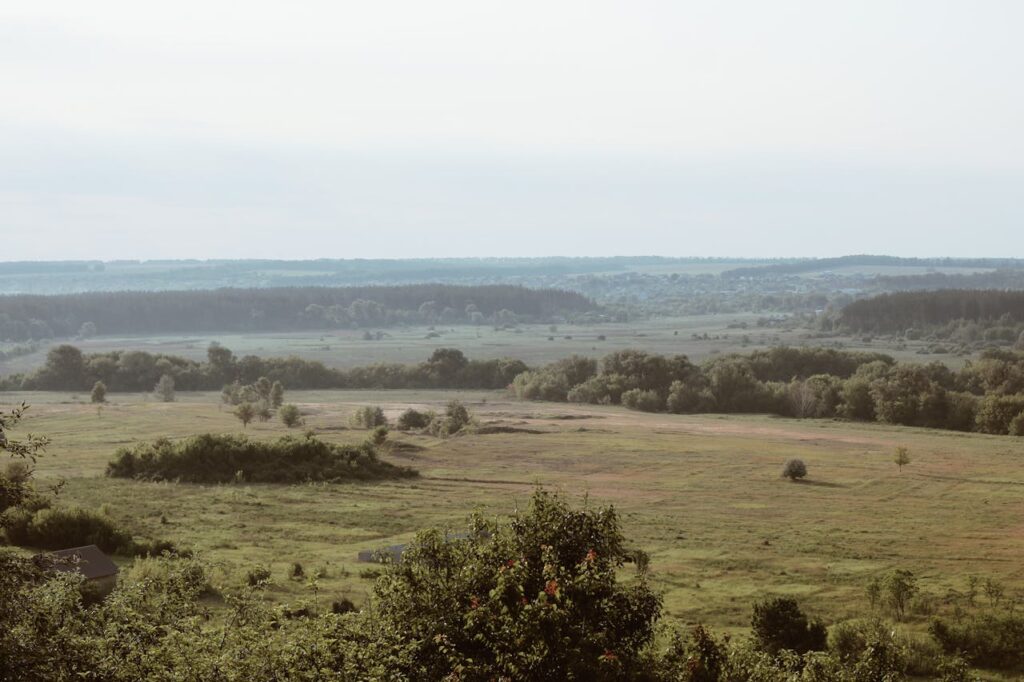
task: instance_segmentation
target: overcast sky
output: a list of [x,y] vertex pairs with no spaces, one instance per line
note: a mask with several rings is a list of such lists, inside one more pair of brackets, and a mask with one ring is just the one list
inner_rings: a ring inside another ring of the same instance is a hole
[[290,2],[137,2],[11,0],[0,4],[0,259],[487,256],[656,254],[661,255],[822,256],[852,253],[1024,256],[1024,3],[1015,0],[749,1],[453,0]]

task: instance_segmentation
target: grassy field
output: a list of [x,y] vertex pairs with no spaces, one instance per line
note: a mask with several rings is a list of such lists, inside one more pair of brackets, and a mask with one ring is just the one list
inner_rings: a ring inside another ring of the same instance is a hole
[[[357,563],[356,552],[407,541],[424,526],[460,528],[471,510],[504,517],[526,502],[535,484],[562,491],[579,501],[617,506],[631,541],[651,554],[654,582],[664,594],[667,614],[682,623],[704,622],[736,632],[747,628],[751,602],[766,594],[794,595],[813,613],[831,622],[867,613],[864,585],[869,577],[898,566],[914,570],[926,591],[941,597],[950,588],[963,589],[969,574],[1002,580],[1010,594],[1024,594],[1024,439],[825,421],[798,421],[756,416],[682,416],[643,414],[618,408],[518,402],[499,392],[290,392],[286,399],[306,411],[307,426],[333,442],[362,441],[367,432],[345,428],[348,414],[361,404],[381,404],[392,418],[408,405],[437,408],[455,396],[467,402],[481,422],[525,431],[439,439],[405,434],[392,437],[419,447],[394,453],[387,459],[420,469],[421,479],[377,484],[329,485],[190,485],[105,479],[104,468],[116,447],[161,436],[178,438],[201,432],[239,432],[240,426],[214,394],[180,394],[178,403],[157,403],[147,396],[117,394],[101,411],[64,393],[6,394],[3,401],[32,403],[25,429],[49,435],[54,441],[38,470],[42,480],[66,479],[62,503],[106,510],[138,536],[167,538],[195,550],[218,566],[218,581],[238,581],[245,567],[262,563],[273,570],[276,598],[289,601],[311,595],[306,584],[286,578],[291,562],[301,562],[308,573],[322,568],[318,598],[365,600],[372,585],[372,565]],[[793,484],[779,477],[784,460],[801,457],[811,471],[807,482]],[[267,438],[286,433],[282,425],[253,423],[246,431],[255,438]],[[913,462],[900,473],[890,459],[895,445],[909,446]]]
[[[205,359],[207,346],[215,340],[239,355],[294,356],[320,361],[328,366],[346,368],[384,362],[413,363],[423,361],[438,347],[456,347],[473,359],[515,357],[534,367],[575,354],[599,357],[616,350],[635,348],[663,354],[685,354],[698,363],[720,353],[746,352],[778,345],[815,345],[840,343],[846,349],[886,352],[901,360],[915,362],[941,361],[952,367],[962,366],[964,359],[951,354],[917,354],[928,342],[909,342],[902,350],[881,338],[867,342],[862,338],[843,337],[824,339],[811,338],[807,329],[757,328],[757,314],[723,314],[654,319],[633,323],[608,323],[593,325],[560,325],[553,331],[546,325],[524,325],[515,331],[465,325],[445,328],[409,327],[383,330],[387,336],[379,341],[363,340],[363,330],[342,330],[315,332],[167,336],[101,337],[71,342],[86,352],[136,350],[182,356],[198,360]],[[50,345],[42,344],[37,352],[0,362],[0,375],[31,371],[43,364]],[[432,331],[440,336],[428,336]]]

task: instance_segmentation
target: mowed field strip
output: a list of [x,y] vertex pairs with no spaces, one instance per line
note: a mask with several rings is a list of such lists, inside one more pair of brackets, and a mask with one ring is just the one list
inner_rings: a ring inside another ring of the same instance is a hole
[[[828,622],[866,614],[865,583],[869,577],[899,566],[916,572],[924,589],[940,597],[973,574],[1003,580],[1009,594],[1024,591],[1024,439],[843,422],[744,416],[646,414],[613,407],[517,402],[502,392],[408,391],[289,391],[285,399],[303,408],[307,427],[333,443],[365,440],[367,431],[347,429],[348,416],[358,405],[381,405],[392,420],[407,406],[440,410],[453,397],[466,402],[486,432],[446,439],[392,432],[391,439],[409,444],[384,458],[420,470],[422,478],[397,482],[329,485],[199,485],[107,479],[103,471],[117,447],[165,436],[174,439],[205,432],[244,431],[216,393],[180,394],[176,403],[159,403],[142,394],[113,394],[103,410],[62,393],[4,394],[6,407],[24,400],[32,405],[22,430],[48,435],[53,442],[37,470],[43,483],[65,478],[62,504],[106,509],[117,522],[138,536],[167,538],[215,563],[222,581],[238,581],[247,566],[269,565],[275,578],[274,597],[283,601],[310,597],[309,586],[287,578],[292,562],[302,562],[307,574],[320,568],[319,598],[365,601],[372,587],[372,565],[356,562],[357,551],[409,541],[419,529],[435,526],[460,530],[473,510],[504,517],[526,502],[536,484],[597,505],[614,504],[633,545],[650,553],[652,578],[665,597],[667,615],[684,623],[704,622],[729,631],[748,628],[751,602],[765,594],[790,594]],[[809,480],[795,484],[779,477],[784,462],[794,456],[806,461]],[[290,432],[275,421],[250,425],[245,432],[253,438],[272,438]],[[891,457],[897,444],[909,447],[912,462],[899,472]]]

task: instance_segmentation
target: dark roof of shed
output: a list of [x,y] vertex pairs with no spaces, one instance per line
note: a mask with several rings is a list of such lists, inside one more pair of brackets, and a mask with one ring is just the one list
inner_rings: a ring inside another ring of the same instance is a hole
[[53,566],[55,570],[66,572],[78,572],[88,579],[101,578],[116,575],[119,569],[113,561],[95,545],[89,545],[81,547],[58,550],[50,553],[49,557],[55,560]]

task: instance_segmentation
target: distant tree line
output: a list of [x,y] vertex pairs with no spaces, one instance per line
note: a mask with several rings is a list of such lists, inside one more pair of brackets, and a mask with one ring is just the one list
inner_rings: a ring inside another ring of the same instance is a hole
[[842,309],[837,321],[841,328],[860,332],[893,333],[916,329],[927,331],[959,321],[982,323],[986,326],[1002,326],[1013,327],[1024,323],[1024,291],[952,289],[934,291],[906,292],[889,293],[851,303]]
[[534,370],[516,359],[469,360],[459,349],[439,348],[424,362],[415,364],[382,364],[346,369],[326,368],[322,363],[295,358],[236,357],[229,349],[211,344],[206,363],[137,351],[85,355],[70,344],[52,348],[43,367],[28,376],[15,375],[0,381],[0,390],[90,390],[100,381],[107,391],[150,391],[167,375],[177,390],[226,390],[227,396],[255,384],[280,384],[291,389],[374,389],[453,388],[499,389],[511,386],[520,399],[621,405],[642,411],[684,413],[768,413],[794,417],[838,418],[998,434],[1024,435],[1024,353],[992,348],[957,372],[940,363],[921,364],[897,363],[889,355],[822,348],[779,347],[743,355],[721,356],[697,366],[684,355],[666,356],[635,350],[616,351],[598,360],[576,355]]
[[726,278],[751,278],[771,276],[799,274],[839,268],[890,266],[936,267],[989,268],[1019,268],[1024,266],[1024,259],[1002,258],[908,258],[880,255],[849,255],[834,258],[812,259],[790,259],[763,265],[749,266],[728,270],[722,273]]
[[385,363],[349,369],[328,368],[323,363],[299,358],[263,358],[250,355],[239,358],[228,348],[213,343],[208,349],[206,362],[201,362],[180,357],[136,351],[116,351],[86,355],[77,347],[64,344],[51,349],[43,366],[30,374],[8,376],[0,380],[0,390],[48,390],[81,391],[90,390],[100,381],[109,392],[150,392],[160,383],[170,381],[176,391],[225,390],[230,396],[237,394],[240,400],[227,399],[233,404],[249,401],[244,388],[266,382],[270,389],[278,382],[289,389],[434,388],[469,388],[490,389],[507,387],[517,375],[528,369],[524,362],[509,358],[470,360],[459,349],[439,348],[424,362],[416,364]]
[[669,357],[630,349],[613,353],[600,360],[576,356],[518,375],[512,385],[519,398],[601,404],[619,404],[642,411],[684,413],[768,413],[794,417],[838,418],[999,434],[1024,435],[1024,353],[990,350],[957,372],[942,364],[899,364],[883,354],[846,352],[820,348],[777,348],[745,355],[723,356],[698,367],[682,355]]
[[468,323],[504,324],[518,321],[543,321],[595,309],[593,302],[579,293],[556,289],[533,289],[508,285],[461,286],[437,284],[413,284],[404,286],[326,287],[173,291],[147,291],[97,292],[52,296],[30,295],[0,296],[0,340],[22,341],[96,334],[150,334],[213,331],[278,331],[282,330],[378,327],[403,324]]

